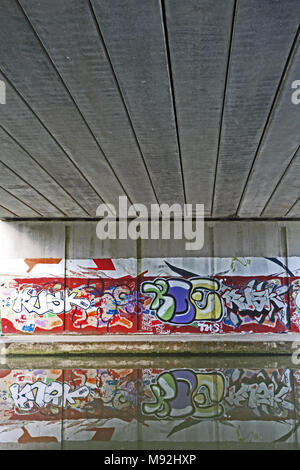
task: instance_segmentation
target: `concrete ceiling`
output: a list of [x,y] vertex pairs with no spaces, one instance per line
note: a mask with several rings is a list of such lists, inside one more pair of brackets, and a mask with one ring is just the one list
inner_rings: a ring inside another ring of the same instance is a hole
[[10,0],[0,0],[0,79],[6,83],[6,104],[0,104],[0,218],[96,217],[96,207],[102,202],[117,204],[119,195],[127,195],[132,203],[203,203],[207,217],[276,218],[300,218],[300,106],[292,103],[292,82],[300,79],[300,0]]

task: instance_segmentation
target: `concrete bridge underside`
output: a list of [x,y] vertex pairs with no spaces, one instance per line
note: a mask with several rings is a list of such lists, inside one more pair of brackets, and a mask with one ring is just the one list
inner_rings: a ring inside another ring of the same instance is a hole
[[126,195],[132,203],[202,203],[207,218],[300,218],[299,180],[300,164],[299,138],[300,106],[292,102],[293,84],[300,79],[300,53],[299,36],[300,4],[298,0],[214,0],[113,0],[53,0],[46,2],[31,0],[1,0],[0,9],[0,78],[6,85],[6,104],[0,104],[0,218],[36,218],[95,217],[99,203],[116,203],[119,196]]

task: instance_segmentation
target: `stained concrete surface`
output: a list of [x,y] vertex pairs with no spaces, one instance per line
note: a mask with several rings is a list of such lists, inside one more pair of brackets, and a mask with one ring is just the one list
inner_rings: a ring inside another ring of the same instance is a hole
[[300,344],[299,334],[288,333],[284,334],[242,334],[226,334],[222,335],[212,334],[197,335],[189,334],[156,335],[142,334],[129,334],[123,335],[119,334],[98,336],[94,335],[63,334],[59,335],[7,335],[0,338],[0,352],[1,356],[30,355],[59,355],[70,356],[74,355],[121,354],[131,355],[140,354],[184,354],[188,355],[207,354],[234,354],[291,355]]

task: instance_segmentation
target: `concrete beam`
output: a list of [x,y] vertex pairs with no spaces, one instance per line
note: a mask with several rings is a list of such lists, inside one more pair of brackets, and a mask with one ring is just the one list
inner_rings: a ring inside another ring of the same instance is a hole
[[157,336],[146,334],[125,335],[95,336],[91,335],[85,336],[58,335],[36,336],[8,336],[0,338],[0,356],[39,355],[55,355],[70,356],[74,355],[117,354],[133,355],[138,354],[146,355],[159,354],[183,354],[187,355],[212,354],[234,354],[289,355],[294,351],[293,344],[299,340],[299,335],[290,333],[285,335],[279,334],[250,334],[238,335],[234,334],[220,335],[202,335],[182,334]]

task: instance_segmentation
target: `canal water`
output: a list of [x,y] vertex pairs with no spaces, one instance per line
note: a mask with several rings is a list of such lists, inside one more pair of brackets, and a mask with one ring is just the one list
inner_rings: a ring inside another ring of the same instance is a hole
[[290,357],[232,356],[201,357],[190,356],[166,357],[148,356],[136,358],[130,356],[112,357],[101,356],[90,358],[46,358],[28,357],[2,358],[0,368],[0,449],[100,449],[104,450],[159,449],[169,450],[188,449],[298,449],[300,401],[300,370],[291,363]]

